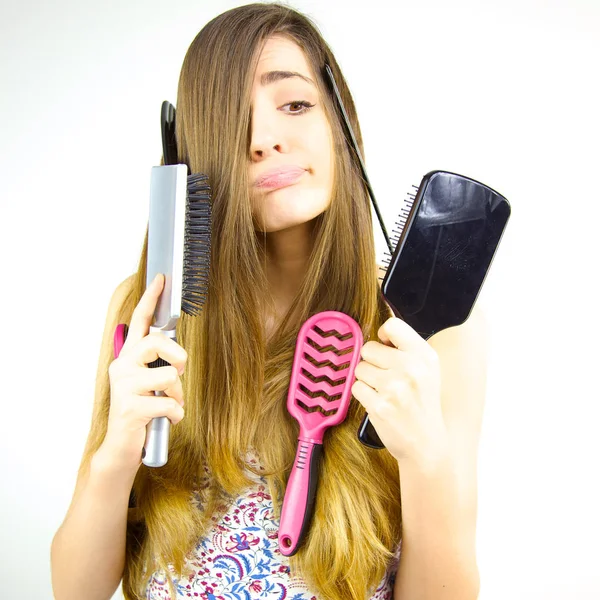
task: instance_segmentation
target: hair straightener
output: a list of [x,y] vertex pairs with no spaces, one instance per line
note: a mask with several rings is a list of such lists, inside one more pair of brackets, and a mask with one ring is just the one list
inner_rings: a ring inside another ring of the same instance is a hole
[[[458,174],[444,171],[431,171],[424,176],[415,193],[409,193],[406,205],[400,212],[394,239],[390,240],[378,207],[353,130],[329,65],[325,65],[325,73],[345,124],[349,146],[353,149],[389,250],[388,267],[382,281],[381,292],[395,315],[405,321],[425,339],[446,328],[462,324],[468,317],[475,303],[500,241],[511,212],[509,203],[502,195],[480,182]],[[358,439],[368,447],[379,449],[384,447],[366,414],[358,430]]]

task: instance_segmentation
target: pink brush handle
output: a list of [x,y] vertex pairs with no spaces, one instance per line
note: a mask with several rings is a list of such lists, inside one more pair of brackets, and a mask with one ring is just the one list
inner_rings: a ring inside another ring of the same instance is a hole
[[323,445],[299,439],[297,452],[293,467],[287,484],[282,509],[279,531],[279,548],[281,553],[286,556],[291,556],[297,552],[310,525],[318,480],[318,473]]
[[114,335],[113,343],[114,351],[114,358],[117,359],[126,339],[128,330],[128,326],[125,324],[118,324],[115,330]]

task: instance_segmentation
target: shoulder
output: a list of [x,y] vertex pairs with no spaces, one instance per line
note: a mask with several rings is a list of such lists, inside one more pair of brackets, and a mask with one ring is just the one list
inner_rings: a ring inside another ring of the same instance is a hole
[[474,468],[484,409],[487,381],[487,325],[483,309],[475,305],[468,319],[461,325],[444,330],[431,337],[428,342],[438,356],[442,384],[441,401],[445,421],[459,458],[459,468],[471,472]]
[[476,397],[483,403],[483,392],[486,384],[488,345],[488,327],[483,308],[475,304],[468,318],[463,324],[440,331],[428,340],[429,345],[435,350],[438,356],[442,373],[442,379],[446,394],[451,398],[455,396],[455,401],[467,395],[472,397],[472,402],[477,403]]
[[118,284],[112,296],[111,300],[111,304],[118,304],[120,305],[133,290],[135,285],[136,274],[132,274]]
[[487,355],[487,348],[488,326],[484,310],[480,305],[475,304],[468,318],[463,324],[443,330],[431,337],[427,342],[439,353],[448,353],[464,355],[467,358],[473,358],[473,353],[482,354]]
[[[112,359],[113,353],[113,342],[114,332],[119,320],[119,315],[123,306],[134,289],[136,276],[134,273],[118,284],[111,297],[108,306],[105,319],[104,331],[103,331],[97,377],[97,386],[100,386],[103,380],[102,375]],[[97,398],[101,388],[97,387],[96,394]]]
[[109,302],[106,318],[106,328],[111,328],[113,331],[116,324],[116,320],[121,309],[132,292],[134,292],[136,275],[132,274],[118,284],[113,292]]

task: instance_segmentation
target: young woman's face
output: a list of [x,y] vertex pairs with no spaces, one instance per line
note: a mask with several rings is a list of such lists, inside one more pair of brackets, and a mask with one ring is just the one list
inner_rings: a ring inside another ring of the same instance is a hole
[[284,37],[272,37],[266,43],[260,56],[253,84],[250,150],[250,180],[252,187],[253,213],[256,225],[261,231],[272,232],[282,230],[311,220],[326,210],[330,203],[333,175],[333,143],[331,129],[325,115],[314,76],[305,56],[297,44]]

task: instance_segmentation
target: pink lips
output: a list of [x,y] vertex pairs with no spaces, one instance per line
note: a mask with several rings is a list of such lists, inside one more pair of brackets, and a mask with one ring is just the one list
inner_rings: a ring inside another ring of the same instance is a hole
[[276,189],[290,185],[296,182],[306,171],[305,169],[295,166],[283,166],[269,170],[257,177],[255,184],[256,187],[264,189]]

